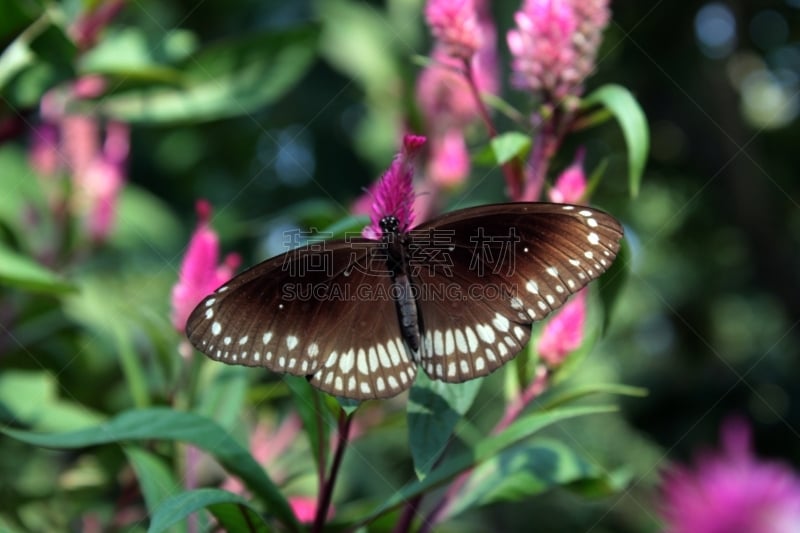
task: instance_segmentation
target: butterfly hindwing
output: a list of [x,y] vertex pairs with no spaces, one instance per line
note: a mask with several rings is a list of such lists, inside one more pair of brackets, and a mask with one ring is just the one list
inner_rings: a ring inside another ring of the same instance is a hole
[[422,225],[409,234],[409,247],[439,250],[438,258],[432,266],[430,258],[421,257],[415,264],[412,252],[411,273],[421,297],[418,301],[422,322],[423,349],[421,353],[421,365],[431,377],[450,382],[459,382],[490,373],[515,356],[530,339],[530,323],[541,320],[608,267],[618,252],[622,228],[612,217],[600,211],[582,206],[540,203],[521,203],[484,206],[456,211]]
[[307,376],[314,386],[331,394],[357,399],[394,396],[409,386],[415,377],[416,367],[407,353],[398,328],[394,302],[388,298],[391,281],[380,255],[381,243],[359,239],[324,243],[323,249],[300,248],[264,262],[235,277],[201,302],[187,321],[187,335],[194,346],[212,358],[226,363],[265,367],[276,372]]

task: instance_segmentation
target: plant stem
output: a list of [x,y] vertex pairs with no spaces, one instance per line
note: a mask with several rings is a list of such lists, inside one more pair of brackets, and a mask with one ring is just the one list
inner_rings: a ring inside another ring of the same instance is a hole
[[333,492],[339,469],[347,444],[353,416],[346,414],[344,410],[341,410],[339,416],[337,445],[332,464],[330,474],[323,486],[323,490],[320,494],[318,508],[312,528],[312,533],[321,533],[324,527],[331,501]]
[[316,416],[317,432],[317,441],[318,452],[317,463],[318,493],[322,492],[324,485],[325,477],[324,473],[326,462],[326,440],[323,432],[328,431],[326,425],[323,420],[322,411],[322,406],[320,400],[320,393],[312,389],[312,393],[314,404],[314,408]]
[[407,501],[405,505],[402,513],[398,521],[393,529],[393,533],[405,533],[409,531],[413,522],[414,517],[417,513],[424,494],[420,494]]
[[[549,374],[545,366],[539,366],[535,378],[515,401],[510,404],[504,415],[490,433],[499,434],[509,426],[513,421],[517,419],[527,405],[537,397],[546,389]],[[472,470],[471,469],[464,472],[450,485],[442,498],[426,517],[418,533],[428,533],[437,522],[442,514],[447,511],[468,480]]]
[[[481,118],[485,125],[490,139],[495,138],[498,133],[479,91],[475,78],[471,60],[463,59],[463,72]],[[523,176],[522,167],[518,158],[515,158],[500,166],[505,177],[509,196],[513,199],[518,199],[522,193],[521,188],[523,181]]]

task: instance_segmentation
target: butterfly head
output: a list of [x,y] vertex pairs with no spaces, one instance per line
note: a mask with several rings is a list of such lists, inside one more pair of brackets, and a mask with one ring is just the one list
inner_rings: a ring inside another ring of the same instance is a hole
[[382,233],[381,237],[385,239],[391,236],[395,236],[399,233],[400,229],[400,222],[397,216],[392,215],[388,215],[381,218],[379,223]]

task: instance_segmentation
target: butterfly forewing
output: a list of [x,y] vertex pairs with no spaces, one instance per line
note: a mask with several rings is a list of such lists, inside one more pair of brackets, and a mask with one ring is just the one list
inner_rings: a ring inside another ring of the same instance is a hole
[[276,372],[307,376],[313,385],[331,394],[357,399],[391,397],[409,387],[415,376],[416,367],[409,357],[398,328],[394,302],[389,299],[391,279],[386,269],[379,242],[358,240],[326,242],[323,248],[300,248],[264,262],[235,277],[201,302],[187,321],[187,335],[194,346],[212,358],[226,363],[265,367]]
[[[415,266],[412,253],[411,273],[421,296],[418,303],[422,320],[422,336],[421,365],[431,377],[450,382],[458,382],[488,374],[515,356],[529,340],[531,323],[542,319],[607,268],[618,251],[622,228],[613,218],[600,211],[585,207],[559,204],[527,203],[484,206],[458,211],[422,225],[408,235],[411,250],[423,246],[440,250],[434,269],[423,257]],[[446,285],[445,296],[438,288]]]

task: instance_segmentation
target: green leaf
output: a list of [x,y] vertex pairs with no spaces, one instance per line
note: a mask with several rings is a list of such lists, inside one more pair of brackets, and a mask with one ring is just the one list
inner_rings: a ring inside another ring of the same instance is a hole
[[[136,446],[125,446],[124,451],[137,477],[140,489],[144,497],[149,514],[153,515],[157,507],[168,498],[177,494],[180,489],[180,485],[175,479],[164,461],[154,454]],[[175,529],[178,531],[186,531],[185,525]]]
[[616,119],[620,126],[627,145],[629,156],[629,187],[632,196],[637,196],[649,151],[649,129],[646,117],[642,109],[634,97],[627,88],[614,84],[608,84],[599,88],[583,99],[581,107],[585,109],[596,105],[600,105],[609,110]]
[[274,102],[289,90],[304,74],[311,65],[315,53],[318,30],[313,25],[281,31],[269,31],[225,41],[200,51],[185,60],[177,70],[180,74],[177,83],[153,85],[139,88],[132,88],[107,95],[98,101],[86,103],[117,119],[135,123],[200,122],[247,114]]
[[[25,215],[26,211],[33,210],[42,226],[50,227],[51,222],[49,218],[51,210],[41,185],[41,181],[28,162],[28,156],[21,146],[7,143],[0,148],[0,172],[2,172],[3,192],[0,196],[0,221],[12,229],[17,241],[22,241],[27,249],[37,249],[38,240],[32,237],[33,231]],[[52,238],[46,241],[51,242]]]
[[647,389],[622,384],[610,383],[594,383],[586,385],[582,385],[570,388],[552,397],[548,397],[543,403],[542,408],[547,409],[553,409],[587,396],[597,394],[609,394],[634,397],[646,397],[648,393]]
[[548,439],[542,439],[528,443],[512,446],[479,466],[472,474],[447,514],[450,518],[468,509],[500,501],[519,501],[543,492],[553,487],[567,484],[582,480],[594,480],[603,477],[601,470],[575,451],[559,441]]
[[0,419],[5,423],[23,424],[41,431],[60,431],[97,425],[103,421],[102,416],[88,408],[58,396],[58,384],[55,377],[49,373],[9,369],[0,372]]
[[327,465],[329,446],[329,427],[336,427],[329,410],[323,404],[318,393],[304,377],[286,375],[282,379],[287,385],[294,399],[293,404],[303,423],[317,469],[324,469]]
[[451,384],[429,379],[425,373],[419,373],[410,391],[407,409],[408,429],[408,438],[416,473],[419,478],[423,478],[433,469],[436,462],[445,450],[458,421],[470,408],[484,380],[479,379],[457,384]]
[[201,384],[202,395],[195,411],[215,421],[225,428],[230,429],[239,421],[245,406],[249,379],[252,374],[251,369],[243,366],[214,365],[203,365],[204,378]]
[[223,530],[229,532],[251,533],[255,532],[268,533],[270,529],[257,511],[246,502],[242,497],[224,490],[205,488],[180,493],[164,501],[153,514],[148,533],[161,533],[171,526],[186,518],[193,513],[206,508],[218,521]]
[[[0,56],[0,88],[7,97],[9,93],[6,89],[13,79],[25,71],[38,65],[47,67],[48,72],[53,79],[49,80],[47,86],[51,86],[59,80],[75,77],[72,67],[77,51],[76,47],[67,36],[64,30],[56,21],[60,18],[54,8],[45,11],[7,46]],[[16,98],[12,100],[37,100],[46,87],[42,86],[37,89],[38,94],[28,95],[22,98]],[[6,6],[2,11],[5,18]]]
[[395,507],[446,482],[459,474],[487,460],[520,441],[529,437],[545,427],[560,421],[579,416],[613,412],[617,409],[612,406],[579,406],[563,408],[545,412],[538,412],[520,418],[498,435],[492,435],[479,442],[470,450],[448,458],[423,479],[412,482],[397,491],[360,522],[360,524],[366,524],[388,512]]
[[113,227],[110,239],[114,245],[130,251],[159,252],[159,257],[166,253],[171,253],[184,244],[180,239],[183,233],[180,223],[167,205],[159,198],[148,191],[133,184],[127,183],[120,196],[117,211],[117,222]]
[[497,136],[491,139],[490,144],[496,163],[502,165],[517,157],[524,157],[530,149],[531,145],[531,139],[528,135],[518,132],[511,131]]
[[23,255],[0,244],[0,283],[26,291],[59,294],[73,291],[77,288],[55,273],[30,258]]
[[84,430],[63,433],[45,434],[0,427],[0,431],[18,440],[37,446],[57,448],[79,448],[102,444],[151,439],[173,440],[190,443],[213,455],[226,470],[237,476],[257,495],[263,500],[270,512],[292,531],[298,531],[299,525],[287,501],[263,469],[245,449],[216,423],[194,413],[180,412],[165,408],[152,408],[124,412],[104,424]]

